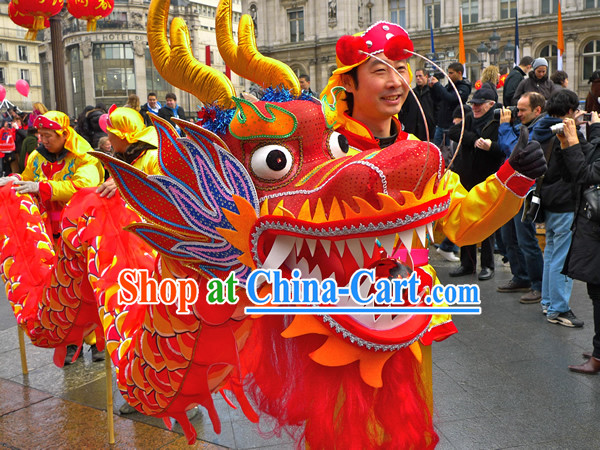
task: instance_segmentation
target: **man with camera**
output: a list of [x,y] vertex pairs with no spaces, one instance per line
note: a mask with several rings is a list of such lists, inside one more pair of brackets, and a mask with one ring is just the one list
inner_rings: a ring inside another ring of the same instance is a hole
[[[440,148],[445,134],[445,144],[450,146],[449,129],[452,124],[452,114],[456,107],[459,106],[459,98],[452,87],[452,83],[448,82],[445,87],[440,84],[437,76],[431,76],[429,82],[435,103],[436,102],[440,104],[437,117],[437,123],[433,143]],[[460,63],[453,63],[448,66],[447,72],[449,80],[453,82],[460,96],[461,102],[465,104],[471,91],[471,85],[470,81],[463,77],[463,65]]]
[[[523,206],[518,214],[510,221],[501,228],[501,234],[506,250],[506,256],[509,262],[512,275],[512,279],[507,283],[497,287],[499,293],[527,292],[520,299],[520,303],[538,303],[541,299],[543,269],[544,259],[536,235],[536,230],[534,221],[522,222]],[[516,107],[506,108],[496,111],[500,116],[499,136],[498,141],[500,147],[508,157],[519,137],[521,124],[526,126],[530,134],[535,124],[544,117],[545,98],[541,94],[534,92],[526,92],[519,100]]]
[[[499,169],[505,159],[505,155],[497,144],[499,120],[494,118],[494,110],[497,100],[497,93],[490,87],[484,86],[475,93],[470,101],[472,111],[465,116],[465,122],[462,146],[455,159],[453,169],[460,177],[461,184],[469,190]],[[493,249],[494,244],[493,235],[481,242],[481,270],[478,276],[478,280],[487,280],[493,278],[495,269]],[[477,252],[476,245],[461,246],[460,259],[460,266],[448,274],[452,277],[458,277],[475,273]],[[460,120],[449,128],[449,135],[451,139],[458,142],[461,134],[461,125]]]
[[[584,322],[577,318],[571,310],[569,304],[573,281],[565,275],[561,274],[571,242],[571,227],[573,223],[576,199],[576,184],[572,181],[567,181],[562,177],[564,170],[563,156],[559,150],[560,142],[554,135],[562,131],[562,125],[565,118],[578,119],[582,113],[578,112],[579,98],[573,91],[562,89],[551,95],[546,104],[547,115],[538,121],[533,127],[530,138],[537,141],[542,145],[548,165],[548,170],[543,178],[540,195],[541,205],[545,220],[546,242],[544,257],[544,264],[542,290],[542,310],[546,315],[548,322],[570,327],[582,327]],[[587,145],[582,134],[578,134],[581,145]]]

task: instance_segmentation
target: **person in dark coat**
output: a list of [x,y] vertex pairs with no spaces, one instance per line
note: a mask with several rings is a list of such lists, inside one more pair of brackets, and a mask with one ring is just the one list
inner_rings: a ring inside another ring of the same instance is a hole
[[597,71],[593,72],[588,81],[589,84],[591,84],[589,93],[586,98],[585,107],[585,111],[590,112],[595,111],[600,112],[600,70],[595,70]]
[[177,126],[174,122],[170,122],[172,118],[178,118],[184,120],[186,120],[185,112],[184,112],[183,108],[177,105],[177,96],[173,93],[169,93],[165,95],[166,101],[166,105],[160,108],[158,112],[158,116],[168,121],[175,127],[179,134],[183,136],[183,133],[179,126]]
[[441,85],[435,76],[431,76],[429,82],[433,96],[435,102],[439,104],[439,108],[437,116],[436,128],[433,143],[440,147],[445,133],[446,137],[446,145],[450,145],[450,139],[448,133],[449,128],[452,124],[452,114],[462,100],[463,105],[467,100],[472,88],[470,81],[463,77],[463,66],[459,63],[453,63],[448,66],[448,77],[454,83],[461,99],[459,99],[450,82],[445,87]]
[[[436,116],[438,107],[438,103],[434,102],[430,88],[428,85],[429,75],[427,71],[423,69],[417,69],[415,72],[415,79],[416,85],[411,91],[416,95],[409,94],[402,107],[399,117],[405,131],[414,135],[423,141],[429,140],[432,141],[434,136],[436,123]],[[421,106],[427,122],[429,136],[428,140],[427,132],[421,111],[417,103],[417,99]]]
[[[562,123],[565,118],[573,118],[578,114],[579,100],[577,94],[567,89],[562,89],[552,95],[546,103],[547,114],[534,124],[531,134],[531,139],[539,142],[544,150],[549,167],[541,183],[541,206],[545,220],[545,242],[541,305],[548,322],[568,327],[580,327],[584,324],[573,312],[570,307],[570,302],[573,280],[561,274],[571,242],[571,230],[575,209],[575,183],[562,176],[564,164],[562,156],[558,151],[560,144],[558,140],[553,138],[551,126]],[[582,134],[579,141],[585,146],[585,140]]]
[[[460,177],[461,183],[468,191],[499,169],[505,159],[505,155],[498,145],[498,134],[499,120],[494,118],[494,110],[497,104],[497,93],[485,85],[474,94],[470,101],[472,110],[465,118],[465,125],[462,146],[455,159],[453,169]],[[460,266],[448,274],[453,277],[468,275],[475,273],[477,252],[476,245],[461,246],[460,259]],[[493,249],[494,245],[493,236],[490,236],[481,243],[481,270],[478,276],[479,280],[488,280],[494,276],[494,258]],[[449,130],[450,139],[459,142],[461,131],[461,121],[457,121]]]
[[556,90],[561,90],[548,78],[548,61],[544,58],[538,58],[533,61],[532,67],[533,71],[529,72],[528,78],[524,79],[518,86],[513,97],[513,104],[516,104],[520,97],[525,92],[537,92],[543,95],[547,101]]
[[593,339],[593,349],[591,353],[585,352],[584,356],[588,360],[582,364],[569,366],[570,371],[587,374],[595,374],[600,372],[600,269],[600,223],[589,219],[586,215],[585,209],[586,205],[582,198],[583,192],[589,185],[600,184],[600,119],[597,112],[592,112],[589,146],[581,146],[577,132],[577,128],[574,120],[570,118],[564,120],[564,135],[556,135],[561,143],[560,150],[568,176],[578,184],[575,217],[572,228],[572,242],[567,257],[563,273],[575,279],[586,282],[588,294],[593,304],[593,316],[595,333]]
[[525,56],[520,61],[519,65],[513,68],[505,80],[503,88],[503,105],[506,106],[516,105],[516,101],[513,102],[513,97],[516,90],[521,81],[523,81],[526,75],[532,69],[533,58],[529,56]]

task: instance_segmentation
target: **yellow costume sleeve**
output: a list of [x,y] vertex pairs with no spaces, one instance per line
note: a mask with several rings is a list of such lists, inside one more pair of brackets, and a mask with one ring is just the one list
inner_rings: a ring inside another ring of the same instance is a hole
[[96,158],[86,154],[76,158],[70,155],[67,159],[67,163],[66,170],[69,172],[62,171],[55,175],[52,180],[47,181],[51,188],[51,200],[64,203],[68,202],[75,193],[81,188],[98,186],[104,178],[104,175],[98,167]]
[[35,159],[38,158],[39,153],[36,150],[32,152],[28,158],[28,163],[25,168],[20,177],[24,181],[38,181],[35,176],[33,168],[33,164],[32,164]]
[[[459,246],[470,245],[480,242],[489,236],[514,216],[520,208],[523,198],[535,181],[524,176],[515,171],[506,161],[498,172],[490,176],[483,182],[468,191],[460,184],[459,176],[453,172],[445,174],[449,177],[448,187],[451,192],[451,202],[448,214],[441,221],[444,234],[452,241]],[[445,183],[445,177],[441,183]]]
[[162,174],[159,164],[158,157],[158,152],[155,148],[147,151],[141,156],[136,160],[132,164],[135,168],[149,175],[158,175]]

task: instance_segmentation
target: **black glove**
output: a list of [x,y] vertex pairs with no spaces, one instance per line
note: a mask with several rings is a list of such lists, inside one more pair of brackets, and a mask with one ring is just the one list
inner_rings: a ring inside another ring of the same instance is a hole
[[547,166],[543,151],[540,145],[537,141],[528,142],[529,138],[528,128],[522,125],[520,129],[520,137],[511,154],[508,161],[512,168],[523,175],[533,179],[540,177],[546,172]]

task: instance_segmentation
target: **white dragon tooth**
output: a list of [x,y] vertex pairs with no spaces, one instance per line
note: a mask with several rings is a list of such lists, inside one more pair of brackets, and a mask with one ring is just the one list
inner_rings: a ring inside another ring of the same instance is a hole
[[329,257],[330,253],[331,243],[331,241],[324,239],[320,241],[322,245],[327,256]]
[[309,266],[308,261],[304,258],[303,258],[295,264],[295,267],[299,269],[301,271],[302,277],[306,277],[309,272]]
[[312,272],[310,272],[308,278],[313,278],[319,281],[322,281],[322,274],[319,266],[317,265],[316,264]]
[[370,238],[360,238],[360,240],[369,257],[372,257],[375,247],[375,238],[374,238],[368,237]]
[[266,259],[261,266],[266,269],[278,269],[287,258],[292,250],[296,241],[295,237],[284,235],[276,236],[273,246]]
[[345,241],[341,240],[334,241],[334,242],[339,252],[340,256],[343,256],[345,244]]
[[[376,323],[376,327],[374,328],[381,330],[390,328],[392,324],[392,318],[391,314],[381,314],[377,319],[375,322]],[[382,309],[385,311],[385,308]]]
[[359,289],[360,294],[363,299],[368,297],[369,291],[372,285],[371,281],[369,280],[365,277],[365,280],[360,284]]
[[305,239],[297,237],[299,238],[296,238],[295,246],[296,248],[296,255],[299,256]]
[[420,241],[423,247],[425,248],[426,242],[426,226],[424,225],[417,227],[415,230]]
[[348,239],[346,243],[359,268],[363,266],[363,262],[364,262],[362,250],[360,242],[358,239]]
[[433,226],[433,222],[429,222],[427,225],[427,232],[428,232],[431,243],[433,243],[435,242],[434,237]]
[[356,306],[356,305],[349,295],[340,295],[338,296],[339,300],[336,304],[337,307],[349,307]]
[[313,256],[316,248],[316,245],[317,241],[313,239],[306,239],[306,242],[309,248],[312,257]]
[[412,247],[413,234],[413,230],[412,229],[410,230],[406,230],[399,233],[399,237],[404,246],[407,250],[409,252],[411,251]]
[[388,255],[389,256],[391,256],[393,251],[396,238],[396,234],[390,234],[392,235],[388,235],[379,237],[379,240],[384,248]]

